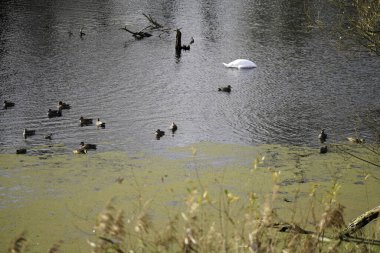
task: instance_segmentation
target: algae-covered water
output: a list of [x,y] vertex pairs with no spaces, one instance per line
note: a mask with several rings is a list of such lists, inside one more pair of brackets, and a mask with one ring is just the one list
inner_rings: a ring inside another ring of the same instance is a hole
[[[338,194],[338,201],[344,205],[346,221],[379,204],[379,181],[373,177],[380,178],[380,170],[344,154],[335,147],[330,147],[330,153],[320,155],[318,149],[304,147],[269,145],[255,147],[223,144],[201,143],[193,145],[168,149],[164,155],[157,156],[140,153],[130,154],[123,152],[91,152],[86,155],[74,155],[68,154],[56,155],[46,154],[30,155],[0,154],[0,251],[4,252],[13,238],[25,231],[27,232],[28,246],[31,252],[44,252],[57,241],[63,240],[62,252],[90,252],[90,247],[86,241],[92,238],[97,215],[111,198],[117,207],[123,209],[127,220],[132,216],[140,204],[150,200],[149,207],[154,223],[161,224],[169,217],[185,209],[184,201],[189,189],[197,188],[207,190],[212,198],[217,198],[226,189],[242,199],[238,200],[242,202],[249,192],[254,192],[261,200],[273,190],[272,171],[281,171],[278,183],[280,187],[275,204],[276,212],[286,220],[295,209],[301,218],[307,209],[309,194],[313,187],[317,185],[318,199],[323,199],[336,180],[342,187]],[[366,148],[351,146],[355,153],[364,152]],[[261,161],[255,169],[254,163],[255,159],[264,157]]]

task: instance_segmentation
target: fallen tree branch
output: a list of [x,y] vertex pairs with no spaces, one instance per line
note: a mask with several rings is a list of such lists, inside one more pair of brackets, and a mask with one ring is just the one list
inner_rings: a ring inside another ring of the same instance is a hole
[[315,232],[302,229],[302,228],[297,225],[293,224],[285,223],[277,223],[271,226],[278,229],[279,232],[295,233],[300,234],[316,234]]
[[152,36],[152,34],[148,32],[145,32],[145,30],[147,30],[153,32],[153,30],[157,30],[161,32],[159,36],[160,38],[161,36],[161,35],[165,33],[167,34],[173,30],[170,28],[165,27],[152,18],[151,16],[144,13],[141,14],[149,21],[150,25],[147,26],[138,32],[135,32],[130,30],[126,28],[126,26],[122,28],[121,29],[126,31],[130,33],[137,39],[143,39],[143,38]]
[[150,27],[153,29],[158,29],[163,28],[163,26],[153,19],[150,15],[147,15],[144,13],[141,14],[145,16],[143,17],[146,17],[151,24],[152,24],[154,25]]
[[275,224],[271,227],[277,228],[279,232],[287,233],[291,233],[305,235],[310,235],[315,238],[316,238],[320,241],[328,242],[331,241],[341,241],[355,243],[361,244],[365,244],[377,246],[380,246],[380,240],[371,239],[363,238],[348,236],[342,236],[340,235],[335,237],[333,236],[322,236],[316,232],[306,230],[298,226],[298,225],[286,223],[283,223],[279,224]]
[[339,239],[346,242],[351,242],[361,244],[365,244],[377,246],[380,246],[380,240],[378,240],[362,238],[347,236],[349,237],[345,236]]
[[379,217],[380,210],[380,206],[378,206],[366,212],[359,216],[350,223],[340,234],[341,237],[348,236],[349,236],[365,226],[373,220],[374,220]]
[[142,31],[146,29],[145,28],[142,30],[138,32],[134,32],[130,30],[125,27],[122,27],[124,28],[120,28],[132,34],[134,38],[135,37],[137,39],[143,39],[143,38],[152,36],[152,34]]
[[285,223],[277,223],[272,225],[271,227],[276,228],[280,232],[310,235],[314,236],[323,241],[336,240],[355,243],[362,244],[366,244],[371,245],[380,246],[380,240],[371,239],[355,237],[351,236],[351,235],[359,230],[368,224],[372,221],[379,217],[380,211],[380,206],[378,206],[366,212],[359,216],[355,219],[344,229],[336,236],[323,236],[321,237],[320,233],[315,232],[306,230],[297,225],[293,224]]

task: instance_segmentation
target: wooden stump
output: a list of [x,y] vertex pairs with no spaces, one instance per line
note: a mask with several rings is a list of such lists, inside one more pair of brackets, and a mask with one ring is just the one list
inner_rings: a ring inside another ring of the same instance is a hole
[[182,35],[180,30],[178,28],[176,31],[176,42],[175,49],[178,55],[178,52],[179,54],[182,48],[181,39],[181,37]]

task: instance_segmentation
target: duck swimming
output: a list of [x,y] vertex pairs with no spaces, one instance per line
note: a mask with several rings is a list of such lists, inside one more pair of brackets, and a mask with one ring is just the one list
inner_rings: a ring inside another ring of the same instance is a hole
[[76,154],[86,154],[87,152],[87,150],[82,148],[74,150],[73,149],[73,153]]
[[52,140],[52,133],[48,133],[50,134],[46,134],[44,137],[45,139]]
[[85,33],[84,32],[82,27],[80,30],[80,37],[84,36],[85,35],[87,34]]
[[96,124],[97,127],[105,128],[105,122],[100,121],[100,120],[98,117]]
[[173,122],[170,127],[169,129],[174,133],[178,128],[176,124]]
[[92,125],[93,121],[91,118],[84,118],[82,115],[80,118],[80,125],[83,126]]
[[366,142],[364,141],[366,140],[357,138],[351,137],[347,137],[347,140],[353,143],[362,144]]
[[7,108],[15,106],[15,103],[14,103],[10,101],[5,100],[3,105],[3,109],[7,109]]
[[89,150],[96,150],[97,148],[96,144],[87,144],[89,143],[85,144],[84,142],[81,142],[80,145],[82,149]]
[[249,60],[243,59],[238,59],[236,60],[231,62],[227,64],[228,63],[223,63],[224,66],[230,68],[247,69],[251,68],[255,68],[258,66],[255,63]]
[[321,147],[320,148],[320,153],[323,154],[327,153],[328,149],[327,146],[323,146]]
[[71,109],[71,106],[68,104],[61,101],[59,101],[58,105],[58,109],[62,110],[65,109]]
[[155,133],[157,139],[159,139],[166,134],[165,133],[165,132],[159,129],[157,129]]
[[35,135],[35,130],[29,130],[25,128],[23,132],[23,135],[25,139],[30,136]]
[[16,150],[16,154],[26,154],[27,152],[28,151],[24,148],[20,149],[18,149]]
[[49,109],[47,114],[49,118],[56,117],[60,117],[62,116],[62,112],[61,109],[57,110],[53,110]]
[[321,143],[324,143],[325,142],[327,138],[327,134],[325,133],[325,129],[322,129],[321,132],[318,137],[319,138]]
[[231,92],[231,86],[229,85],[225,87],[218,88],[218,91],[229,92]]

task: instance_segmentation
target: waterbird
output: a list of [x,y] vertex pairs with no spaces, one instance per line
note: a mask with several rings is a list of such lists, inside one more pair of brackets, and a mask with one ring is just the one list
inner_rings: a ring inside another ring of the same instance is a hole
[[25,139],[30,136],[35,135],[35,130],[29,130],[25,128],[23,132],[23,135]]
[[328,149],[327,146],[323,146],[321,147],[320,148],[320,153],[323,154],[327,153]]
[[59,101],[58,104],[58,109],[62,110],[65,109],[69,109],[72,107],[70,105],[61,101]]
[[194,42],[194,38],[192,37],[191,36],[189,44],[193,44]]
[[44,137],[45,139],[52,140],[52,133],[48,133],[50,134],[46,134]]
[[28,151],[24,148],[20,149],[18,149],[16,150],[16,154],[26,154],[27,152]]
[[176,124],[173,122],[172,123],[169,129],[174,133],[178,128]]
[[4,100],[3,107],[4,109],[8,109],[7,108],[15,106],[15,103],[10,101]]
[[73,149],[73,153],[76,154],[86,154],[87,152],[87,150],[82,148],[74,150]]
[[230,68],[246,69],[249,68],[255,68],[258,66],[255,63],[249,60],[243,59],[238,59],[236,60],[231,62],[227,64],[228,63],[223,63],[224,66]]
[[86,144],[83,142],[81,142],[80,145],[82,149],[89,150],[96,150],[97,148],[96,144],[90,144],[86,143]]
[[353,143],[361,144],[365,143],[365,140],[361,138],[359,139],[360,138],[351,137],[347,137],[347,140]]
[[327,134],[325,133],[325,129],[322,129],[318,137],[319,138],[321,143],[324,143],[325,142],[327,138]]
[[91,118],[84,118],[82,115],[80,118],[80,124],[81,126],[90,125],[94,122],[93,121]]
[[105,122],[100,121],[100,120],[98,117],[96,124],[97,127],[105,128]]
[[80,37],[85,36],[83,35],[87,35],[83,32],[83,28],[81,28],[80,31]]
[[190,50],[190,45],[183,45],[182,44],[181,49],[186,50]]
[[155,133],[157,139],[159,139],[166,134],[165,133],[165,132],[159,129],[157,129]]
[[62,113],[61,109],[55,110],[49,109],[47,114],[49,118],[56,117],[61,117],[62,115]]
[[218,88],[218,91],[229,92],[231,92],[231,86],[229,85],[225,87],[222,87]]

